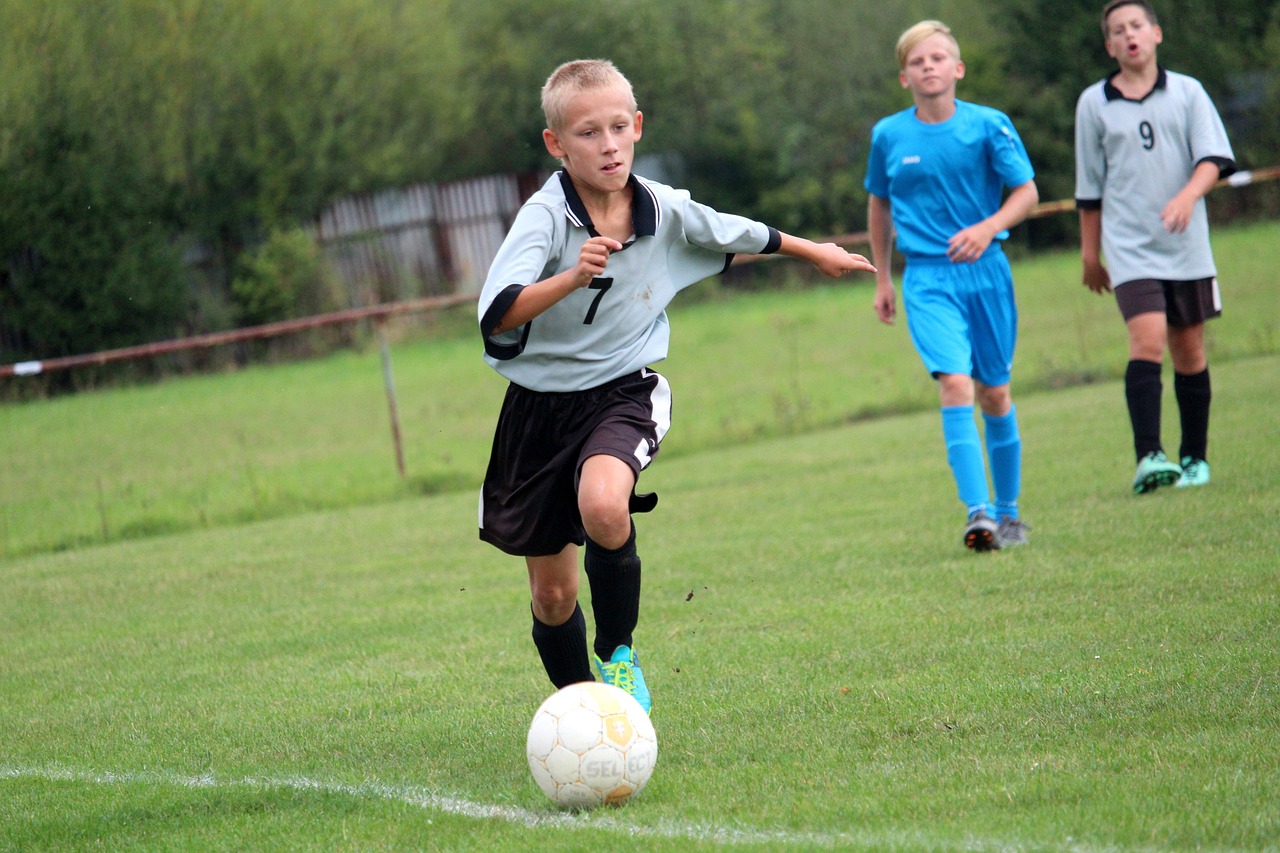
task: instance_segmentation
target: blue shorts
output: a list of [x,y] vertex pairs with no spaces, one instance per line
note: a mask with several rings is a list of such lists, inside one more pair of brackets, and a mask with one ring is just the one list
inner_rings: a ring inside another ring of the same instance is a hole
[[903,277],[903,297],[911,338],[925,366],[933,377],[943,373],[969,375],[986,386],[1000,386],[1010,382],[1017,332],[1017,312],[1010,266],[1001,248],[995,246],[974,263],[954,263],[945,258],[909,258]]

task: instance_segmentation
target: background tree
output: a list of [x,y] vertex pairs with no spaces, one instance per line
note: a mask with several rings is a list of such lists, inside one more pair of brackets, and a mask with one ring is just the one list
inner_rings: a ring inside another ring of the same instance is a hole
[[[335,198],[409,184],[554,167],[541,142],[540,86],[558,62],[581,57],[610,57],[632,78],[648,121],[641,154],[657,156],[662,178],[684,185],[705,202],[815,236],[858,230],[865,226],[863,179],[871,125],[911,102],[896,82],[895,41],[902,29],[925,17],[941,18],[956,30],[968,69],[959,97],[998,107],[1013,117],[1030,151],[1043,199],[1069,198],[1074,190],[1073,122],[1078,93],[1115,67],[1103,49],[1099,0],[887,0],[872,4],[830,0],[620,0],[608,8],[578,0],[26,0],[0,4],[0,344],[0,362],[64,354],[225,327],[262,311],[232,285],[237,270],[256,268],[264,245],[286,245]],[[1280,13],[1277,0],[1161,0],[1162,62],[1203,80],[1222,112],[1243,167],[1275,164],[1280,134]],[[1038,246],[1074,240],[1073,216],[1034,220],[1018,232]],[[1276,191],[1251,193],[1259,213],[1280,209]]]
[[[1004,0],[998,19],[1006,29],[999,49],[1008,72],[1006,88],[999,96],[1017,123],[1036,168],[1042,199],[1072,198],[1074,191],[1074,108],[1081,90],[1117,70],[1115,62],[1105,51],[1101,15],[1104,4],[1096,0]],[[1158,52],[1162,66],[1194,76],[1203,82],[1227,123],[1238,160],[1247,167],[1274,164],[1277,152],[1274,135],[1266,137],[1252,130],[1250,116],[1258,116],[1262,90],[1280,68],[1277,51],[1266,49],[1265,40],[1269,22],[1274,26],[1279,5],[1273,0],[1229,0],[1211,5],[1188,0],[1165,0],[1155,3],[1165,39]],[[1027,223],[1035,244],[1052,245],[1075,237],[1075,217],[1055,217]]]
[[185,298],[178,257],[170,243],[172,197],[149,153],[149,135],[133,118],[145,114],[150,92],[137,81],[118,80],[111,72],[125,57],[145,52],[148,40],[110,27],[112,11],[108,4],[77,9],[50,7],[27,17],[6,4],[7,45],[4,53],[7,98],[0,113],[9,118],[0,150],[4,165],[0,173],[0,258],[6,259],[0,275],[0,316],[9,330],[8,346],[22,354],[60,355],[121,345],[172,332],[180,318]]

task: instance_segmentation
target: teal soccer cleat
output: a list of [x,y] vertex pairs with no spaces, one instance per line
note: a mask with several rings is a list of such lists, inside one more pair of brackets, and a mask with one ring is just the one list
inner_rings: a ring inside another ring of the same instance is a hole
[[1182,469],[1179,465],[1168,460],[1163,452],[1155,451],[1146,455],[1139,461],[1133,480],[1133,489],[1136,494],[1144,494],[1152,492],[1161,486],[1173,485],[1178,482],[1182,475]]
[[604,662],[598,655],[593,655],[603,682],[620,688],[637,700],[647,715],[651,708],[651,697],[643,676],[637,656],[631,647],[623,645],[615,649],[609,662]]
[[1175,486],[1179,488],[1204,485],[1210,482],[1210,468],[1206,460],[1188,456],[1181,459],[1182,473],[1180,478]]

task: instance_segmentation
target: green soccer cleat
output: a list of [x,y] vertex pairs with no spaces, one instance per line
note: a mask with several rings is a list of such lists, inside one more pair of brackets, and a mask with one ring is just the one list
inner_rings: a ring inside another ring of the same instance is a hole
[[999,522],[997,535],[1001,548],[1028,544],[1029,540],[1028,533],[1032,528],[1019,518],[1010,518],[1006,517]]
[[1210,468],[1206,460],[1187,456],[1181,459],[1182,472],[1181,476],[1175,486],[1179,488],[1204,485],[1210,482]]
[[1133,480],[1133,489],[1136,494],[1144,494],[1152,492],[1161,486],[1173,485],[1178,482],[1183,472],[1179,465],[1168,460],[1163,452],[1157,451],[1146,454],[1139,462]]
[[636,699],[647,714],[651,708],[651,697],[638,661],[638,657],[630,647],[623,645],[615,649],[609,662],[604,662],[597,654],[593,656],[603,682],[618,687]]
[[966,547],[976,552],[982,552],[996,550],[1001,547],[997,522],[984,512],[978,511],[970,516],[966,524],[963,540]]

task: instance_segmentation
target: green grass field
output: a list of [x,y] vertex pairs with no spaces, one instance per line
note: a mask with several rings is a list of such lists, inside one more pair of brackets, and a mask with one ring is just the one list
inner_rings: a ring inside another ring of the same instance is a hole
[[[527,775],[522,742],[532,712],[550,691],[530,643],[524,566],[475,540],[475,494],[503,384],[484,367],[470,336],[403,343],[394,353],[410,478],[395,476],[376,351],[1,408],[4,557],[0,571],[0,850],[471,849],[1280,850],[1280,444],[1276,440],[1280,334],[1268,277],[1280,250],[1280,226],[1223,230],[1216,239],[1229,315],[1211,326],[1215,399],[1210,486],[1137,498],[1126,488],[1133,463],[1120,383],[1124,332],[1112,305],[1083,292],[1070,255],[1046,255],[1016,265],[1023,319],[1016,383],[1026,455],[1023,508],[1034,529],[1030,547],[977,556],[959,546],[961,512],[943,457],[931,384],[920,375],[904,330],[874,323],[868,287],[842,286],[747,295],[714,293],[673,310],[676,423],[644,485],[663,496],[656,513],[637,519],[646,583],[639,635],[661,745],[657,772],[641,797],[624,808],[576,816],[555,811]],[[1165,443],[1177,444],[1170,399]]]
[[[482,361],[471,307],[456,311],[433,337],[395,346],[393,361],[408,476],[397,477],[378,347],[302,364],[265,367],[25,404],[0,404],[0,558],[153,535],[476,488],[482,476],[504,383]],[[676,424],[664,447],[665,458],[765,437],[800,433],[890,414],[936,408],[936,391],[914,355],[903,320],[890,329],[874,320],[868,276],[819,287],[740,295],[705,283],[672,308],[672,355],[662,368],[676,389]],[[1017,263],[1021,333],[1014,380],[1017,394],[1120,378],[1125,366],[1125,333],[1112,299],[1092,296],[1079,283],[1078,261],[1071,253],[1051,253]],[[1280,265],[1280,222],[1217,231],[1215,241],[1228,314],[1208,327],[1212,364],[1248,355],[1280,354],[1280,313],[1275,309],[1274,269]],[[1129,444],[1122,430],[1107,430],[1101,438],[1120,457]]]

